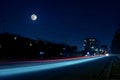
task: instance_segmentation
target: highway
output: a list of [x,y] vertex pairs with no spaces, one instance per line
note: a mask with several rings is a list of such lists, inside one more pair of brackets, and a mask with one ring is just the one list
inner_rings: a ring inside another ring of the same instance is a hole
[[107,56],[98,56],[94,57],[80,57],[65,59],[51,60],[39,61],[30,61],[16,62],[0,63],[0,80],[103,80],[107,77],[104,77],[108,74],[106,73],[112,59],[112,57]]

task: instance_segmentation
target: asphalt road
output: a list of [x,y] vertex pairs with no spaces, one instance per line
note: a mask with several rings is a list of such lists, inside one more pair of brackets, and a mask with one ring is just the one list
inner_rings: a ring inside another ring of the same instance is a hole
[[[16,63],[12,63],[12,65],[11,65],[7,63],[6,65],[2,63],[0,67],[0,80],[103,80],[107,77],[104,77],[108,74],[105,72],[109,67],[109,65],[112,59],[112,57],[102,57],[98,59],[97,60],[97,56],[95,60],[88,60],[94,58],[81,58],[83,59],[78,58],[63,60],[57,60],[40,62],[38,61]],[[42,68],[44,70],[39,70]],[[14,73],[16,71],[19,73]],[[8,75],[11,73],[13,75]],[[45,68],[47,65],[47,69]],[[10,73],[7,75],[5,74]],[[7,70],[9,71],[4,71]],[[13,65],[14,64],[16,65]],[[34,67],[31,67],[32,66]],[[32,71],[29,71],[30,70]],[[27,72],[24,72],[25,71]],[[5,72],[7,73],[4,73]]]

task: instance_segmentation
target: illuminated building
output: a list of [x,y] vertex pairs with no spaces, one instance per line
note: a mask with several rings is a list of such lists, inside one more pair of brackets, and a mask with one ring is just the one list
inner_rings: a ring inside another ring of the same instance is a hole
[[[98,40],[95,38],[88,38],[84,39],[84,44],[83,44],[85,52],[86,52],[86,55],[91,55],[95,55],[99,53],[100,44],[99,40]],[[90,54],[88,54],[88,53],[89,53]]]
[[101,45],[100,52],[101,54],[105,54],[108,53],[108,49],[107,45]]

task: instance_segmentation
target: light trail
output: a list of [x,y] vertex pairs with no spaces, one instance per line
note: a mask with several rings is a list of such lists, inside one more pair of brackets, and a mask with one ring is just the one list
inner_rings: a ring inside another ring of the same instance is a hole
[[22,67],[11,68],[3,69],[0,70],[0,77],[10,76],[15,75],[26,73],[38,71],[41,71],[51,69],[63,67],[77,64],[86,62],[95,60],[100,59],[106,57],[104,56],[100,56],[102,57],[98,57],[83,59],[81,59],[77,60],[79,59],[76,60],[66,61],[53,63],[49,64],[38,65],[34,66],[36,65],[32,66],[34,65]]
[[[71,57],[71,58],[62,58],[62,59],[59,59],[59,58],[58,59],[51,59],[51,60],[33,60],[33,61],[30,61],[30,62],[53,62],[53,61],[67,61],[67,60],[85,59],[85,58],[92,58],[96,56],[82,56],[82,57]],[[27,61],[25,61],[26,63]],[[29,61],[28,62],[29,62]]]

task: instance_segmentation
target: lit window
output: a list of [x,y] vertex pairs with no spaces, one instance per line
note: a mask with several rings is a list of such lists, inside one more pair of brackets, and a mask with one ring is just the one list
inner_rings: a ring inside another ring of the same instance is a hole
[[95,41],[95,39],[92,39],[92,41]]
[[89,39],[89,41],[92,41],[92,39]]
[[107,51],[104,52],[107,53]]
[[99,49],[95,49],[96,53],[98,50]]
[[88,39],[91,41],[95,41],[95,39]]
[[60,53],[60,55],[63,55],[63,53]]
[[83,46],[86,46],[86,44],[83,44]]
[[31,48],[32,44],[32,43],[29,44]]
[[90,47],[93,49],[94,49],[94,46]]
[[40,52],[40,55],[42,55],[46,52]]
[[88,41],[84,40],[85,43]]
[[90,52],[87,52],[87,55],[90,55]]
[[14,40],[17,40],[17,37],[14,37]]
[[66,48],[63,48],[63,50],[66,50]]

